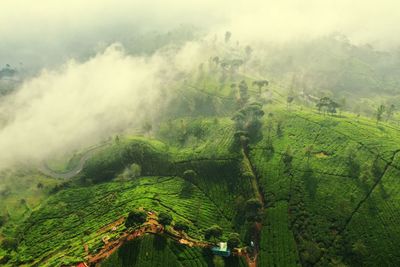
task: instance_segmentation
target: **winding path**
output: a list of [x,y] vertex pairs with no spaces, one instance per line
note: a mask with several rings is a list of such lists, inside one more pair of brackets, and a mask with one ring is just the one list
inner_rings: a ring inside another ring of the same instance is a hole
[[91,158],[95,152],[99,151],[100,150],[111,143],[107,142],[104,142],[99,145],[95,147],[88,149],[83,155],[80,159],[78,163],[73,169],[66,172],[58,172],[51,169],[48,166],[45,162],[42,162],[41,166],[38,167],[38,170],[42,173],[48,176],[58,179],[69,179],[75,176],[81,172],[87,160]]

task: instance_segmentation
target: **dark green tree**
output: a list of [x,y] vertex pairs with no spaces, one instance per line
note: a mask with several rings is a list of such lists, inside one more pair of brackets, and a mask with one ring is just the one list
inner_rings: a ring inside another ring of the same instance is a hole
[[215,242],[215,239],[221,237],[223,232],[223,231],[221,227],[217,225],[213,225],[205,230],[204,235],[206,240],[210,240],[208,239],[213,238]]
[[284,165],[284,174],[289,175],[291,172],[292,168],[293,154],[291,149],[290,146],[288,146],[282,156],[282,161]]
[[178,222],[174,225],[174,229],[178,231],[183,231],[187,233],[188,232],[190,228],[188,224],[184,222],[178,221],[180,222]]
[[147,220],[147,215],[145,211],[138,210],[134,210],[129,213],[127,218],[125,222],[125,226],[128,228],[142,224]]
[[262,205],[261,201],[255,198],[253,198],[246,201],[246,219],[249,221],[261,221],[262,217]]
[[193,170],[186,170],[185,172],[184,170],[183,177],[185,180],[194,181],[197,176],[197,173]]
[[16,239],[12,238],[4,238],[2,242],[1,241],[1,246],[3,249],[7,251],[16,250],[18,246],[18,243]]
[[308,145],[307,147],[306,145],[304,152],[305,150],[305,155],[307,159],[307,165],[309,165],[309,162],[311,157],[313,153],[313,145]]
[[384,112],[385,112],[385,106],[381,104],[382,105],[379,105],[376,111],[376,122],[377,124],[382,120]]
[[0,229],[6,222],[6,217],[4,216],[0,216]]
[[349,176],[353,178],[359,178],[360,174],[361,168],[359,161],[358,161],[356,152],[353,148],[349,148],[347,152],[347,159],[346,161],[348,169]]
[[164,212],[160,212],[160,214],[158,216],[158,221],[161,225],[166,226],[171,224],[172,220],[172,216],[168,213]]
[[268,86],[269,82],[266,80],[255,80],[257,81],[253,81],[252,85],[255,86],[259,87],[258,88],[258,95],[261,95],[262,89],[264,86]]
[[241,243],[240,236],[238,233],[230,233],[229,235],[229,239],[227,240],[227,244],[228,248],[233,249],[233,248],[237,248],[240,244]]
[[396,109],[394,104],[391,104],[386,110],[386,120],[388,120],[392,118],[394,114]]
[[247,83],[243,80],[242,80],[239,85],[239,97],[240,97],[239,101],[241,106],[243,107],[248,101],[249,100],[248,89]]

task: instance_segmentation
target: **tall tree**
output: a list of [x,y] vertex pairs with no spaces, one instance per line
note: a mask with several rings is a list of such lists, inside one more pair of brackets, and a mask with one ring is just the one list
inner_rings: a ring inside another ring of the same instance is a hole
[[240,103],[242,107],[248,102],[249,98],[248,92],[248,88],[247,83],[243,80],[242,80],[239,85],[239,91]]
[[142,224],[143,223],[146,221],[147,217],[146,212],[138,210],[134,210],[136,211],[131,211],[128,215],[128,216],[125,222],[125,225],[127,228]]
[[385,112],[385,107],[382,103],[381,105],[379,105],[376,111],[376,122],[377,124],[382,120],[384,112]]
[[307,165],[309,165],[309,162],[313,152],[313,145],[308,145],[307,147],[306,145],[304,152],[305,150],[305,155],[307,159]]
[[269,82],[266,80],[255,80],[257,81],[253,81],[252,85],[254,86],[254,85],[258,87],[258,94],[261,95],[262,89],[264,86],[268,86]]
[[392,104],[386,109],[386,120],[388,120],[392,118],[394,114],[395,110],[395,106],[396,105]]
[[160,212],[160,214],[158,216],[158,222],[165,227],[166,226],[171,224],[172,220],[173,220],[171,215],[168,213],[164,212]]
[[225,36],[225,42],[228,43],[230,41],[232,33],[230,31],[226,31]]

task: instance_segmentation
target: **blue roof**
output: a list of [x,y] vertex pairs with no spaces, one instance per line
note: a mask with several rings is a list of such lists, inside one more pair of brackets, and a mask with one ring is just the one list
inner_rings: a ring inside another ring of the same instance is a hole
[[225,257],[229,257],[231,253],[229,249],[223,250],[222,251],[220,247],[212,247],[211,249],[214,254],[217,255],[223,256]]

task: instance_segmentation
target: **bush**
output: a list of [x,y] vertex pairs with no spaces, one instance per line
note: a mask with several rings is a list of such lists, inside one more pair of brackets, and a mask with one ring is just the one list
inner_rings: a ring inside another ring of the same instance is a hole
[[16,240],[12,238],[6,238],[2,241],[1,246],[4,250],[15,250],[18,246],[18,244]]
[[146,221],[147,217],[147,216],[146,212],[137,210],[136,211],[132,211],[129,213],[127,218],[125,222],[125,226],[128,228],[141,224],[142,224]]
[[172,221],[172,216],[170,214],[163,212],[161,212],[158,217],[158,219],[159,223],[163,225],[163,226],[170,225]]
[[238,233],[231,233],[229,236],[229,238],[227,242],[228,248],[232,249],[237,247],[239,246],[241,242],[240,237]]
[[185,172],[184,170],[183,177],[186,180],[193,181],[196,177],[197,175],[195,171],[193,170],[186,170]]
[[221,227],[217,225],[214,225],[209,228],[206,229],[204,234],[205,238],[205,239],[209,240],[211,237],[216,238],[221,237],[223,232],[222,228]]
[[189,225],[184,222],[177,222],[174,227],[175,230],[179,231],[183,231],[188,232],[189,230]]
[[6,223],[6,219],[5,216],[0,216],[0,227],[1,227]]

